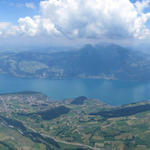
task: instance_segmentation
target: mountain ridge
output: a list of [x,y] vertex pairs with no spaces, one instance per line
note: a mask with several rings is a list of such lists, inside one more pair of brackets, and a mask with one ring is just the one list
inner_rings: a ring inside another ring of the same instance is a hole
[[86,45],[86,46],[78,50],[73,51],[59,52],[52,53],[32,52],[8,53],[4,53],[0,55],[0,74],[7,74],[18,77],[25,77],[29,78],[33,77],[38,78],[61,79],[85,78],[104,79],[119,80],[117,79],[126,80],[150,80],[150,55],[146,55],[143,53],[130,50],[117,45],[96,45],[94,46],[90,45]]

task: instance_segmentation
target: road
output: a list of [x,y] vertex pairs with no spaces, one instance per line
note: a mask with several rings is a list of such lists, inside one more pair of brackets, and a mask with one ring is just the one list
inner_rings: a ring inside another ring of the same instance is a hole
[[[90,149],[91,150],[102,150],[100,148],[92,147],[88,145],[79,143],[70,142],[58,139],[52,136],[37,132],[36,130],[28,126],[24,123],[24,124],[26,127],[27,128],[31,130],[36,133],[38,133],[43,136],[48,137],[52,139],[57,142],[69,145],[77,146]],[[18,121],[19,121],[19,120],[18,119]]]

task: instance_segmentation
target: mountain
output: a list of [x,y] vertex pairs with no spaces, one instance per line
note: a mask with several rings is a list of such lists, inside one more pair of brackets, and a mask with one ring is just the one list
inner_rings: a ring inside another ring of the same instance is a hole
[[150,137],[150,101],[146,101],[120,106],[111,106],[100,101],[96,99],[90,99],[83,96],[71,99],[64,99],[66,100],[52,102],[47,96],[37,92],[21,92],[17,93],[0,94],[0,150],[16,150],[20,149],[25,150],[84,150],[150,150],[150,143],[149,141]]
[[58,52],[53,53],[39,52],[33,52],[7,53],[0,53],[0,73],[7,74],[20,77],[26,77],[49,78],[53,79],[76,78],[98,78],[111,79],[140,80],[150,80],[150,55],[147,55],[141,52],[138,52],[124,48],[113,44],[108,45],[94,45],[96,46],[88,45],[85,46],[81,49],[72,51]]

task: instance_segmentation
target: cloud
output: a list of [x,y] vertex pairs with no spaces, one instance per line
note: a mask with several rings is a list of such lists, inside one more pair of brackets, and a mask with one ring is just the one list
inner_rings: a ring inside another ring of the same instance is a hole
[[12,35],[13,36],[15,36],[20,32],[19,27],[8,22],[0,22],[0,38],[5,37],[5,38]]
[[136,1],[135,5],[137,9],[138,13],[142,14],[144,9],[148,7],[149,7],[150,0],[145,0],[141,1]]
[[[71,39],[130,39],[132,38],[137,39],[141,39],[150,38],[150,29],[145,25],[150,18],[150,13],[143,13],[144,8],[148,7],[150,1],[148,0],[138,1],[134,4],[127,0],[67,0],[45,0],[40,2],[40,14],[32,17],[18,18],[18,26],[13,26],[9,28],[9,32],[4,31],[6,35],[12,34],[11,29],[13,29],[13,35],[16,33],[17,36],[29,36],[33,37],[40,36],[47,36],[51,38],[55,37]],[[34,5],[31,3],[26,3],[26,7],[30,8],[34,8]],[[0,28],[0,33],[1,32],[1,26]]]
[[28,8],[35,9],[36,8],[34,4],[35,3],[25,3],[25,6]]
[[0,30],[2,30],[7,29],[7,28],[9,24],[8,22],[0,22]]
[[47,35],[55,36],[59,35],[59,31],[56,29],[54,25],[49,18],[44,18],[40,16],[35,16],[32,18],[30,17],[20,18],[18,21],[20,33],[25,33],[23,34],[31,36],[44,35],[44,34]]
[[10,23],[6,22],[0,22],[0,35],[6,34],[6,31],[7,33],[9,26],[10,28]]

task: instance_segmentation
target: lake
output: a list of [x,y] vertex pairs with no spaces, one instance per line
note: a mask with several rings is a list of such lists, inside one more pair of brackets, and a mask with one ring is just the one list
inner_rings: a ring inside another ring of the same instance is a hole
[[112,105],[119,105],[126,104],[143,100],[147,100],[150,99],[150,82],[146,82],[124,81],[116,81],[100,79],[87,79],[61,80],[39,79],[25,79],[13,77],[8,76],[0,75],[0,93],[16,92],[23,91],[36,91],[41,92],[45,94],[54,99],[58,100],[80,96],[86,96],[90,98],[97,98],[103,101]]

